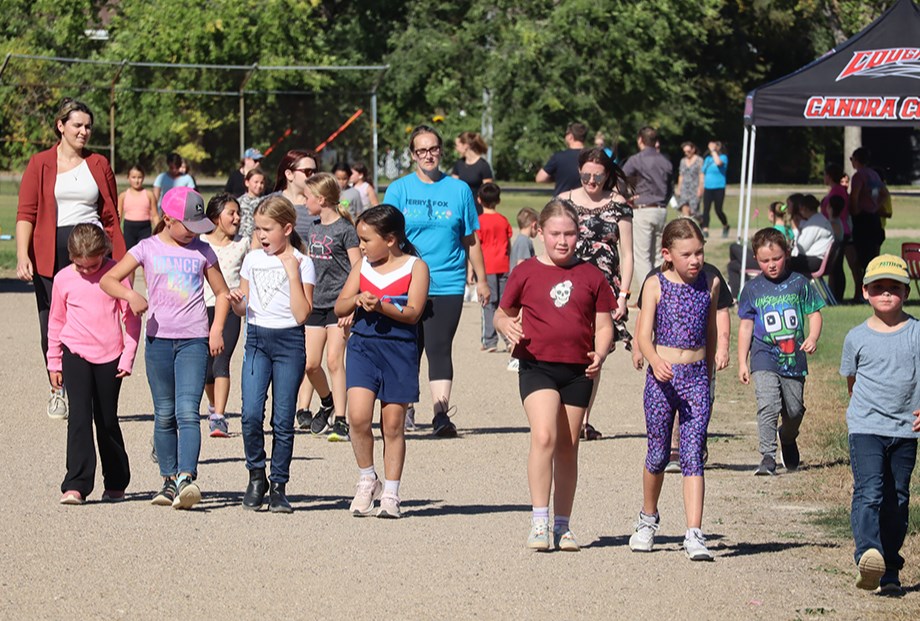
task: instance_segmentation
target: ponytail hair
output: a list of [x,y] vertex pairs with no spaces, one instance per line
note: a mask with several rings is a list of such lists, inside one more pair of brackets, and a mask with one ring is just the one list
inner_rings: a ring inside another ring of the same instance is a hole
[[[666,248],[670,250],[677,241],[691,239],[696,239],[705,245],[705,240],[701,230],[694,220],[687,218],[678,218],[670,222],[665,228],[662,237],[662,248]],[[665,260],[662,264],[662,271],[666,271],[671,269],[674,265],[669,261]]]
[[554,198],[548,202],[540,212],[538,221],[540,229],[543,229],[547,221],[554,217],[568,217],[574,222],[576,229],[580,226],[578,214],[575,208],[569,202]]
[[92,258],[105,255],[111,251],[111,242],[103,229],[91,223],[81,223],[74,227],[67,241],[68,252],[71,259],[82,258]]
[[305,189],[314,196],[323,198],[326,203],[334,206],[339,215],[353,225],[355,224],[353,217],[341,203],[341,189],[334,175],[329,173],[321,172],[315,174],[307,179],[305,183]]
[[262,215],[271,219],[283,226],[290,224],[292,229],[289,239],[290,244],[302,253],[306,253],[306,248],[300,236],[293,228],[296,224],[297,215],[293,204],[286,198],[282,195],[271,195],[260,203],[255,210],[254,215]]
[[418,252],[406,237],[405,218],[400,210],[390,204],[380,204],[364,211],[358,216],[356,224],[362,223],[374,229],[380,236],[385,238],[391,236],[395,238],[401,251],[409,255],[418,256]]

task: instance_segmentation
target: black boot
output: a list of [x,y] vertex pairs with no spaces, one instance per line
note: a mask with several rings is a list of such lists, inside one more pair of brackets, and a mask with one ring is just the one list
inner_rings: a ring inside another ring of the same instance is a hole
[[270,500],[269,509],[271,512],[286,513],[293,513],[293,509],[288,500],[285,494],[285,483],[276,483],[272,482],[270,485]]
[[265,468],[257,468],[250,471],[250,480],[245,492],[242,503],[245,509],[256,510],[260,509],[263,503],[263,499],[268,489],[269,484],[265,474]]

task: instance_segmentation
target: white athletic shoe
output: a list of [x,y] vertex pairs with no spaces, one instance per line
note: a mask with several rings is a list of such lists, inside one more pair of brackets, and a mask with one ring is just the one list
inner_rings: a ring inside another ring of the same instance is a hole
[[635,526],[635,531],[630,538],[629,543],[630,549],[635,552],[649,552],[653,550],[655,535],[659,529],[659,522],[660,518],[656,517],[648,516],[640,512],[638,521]]

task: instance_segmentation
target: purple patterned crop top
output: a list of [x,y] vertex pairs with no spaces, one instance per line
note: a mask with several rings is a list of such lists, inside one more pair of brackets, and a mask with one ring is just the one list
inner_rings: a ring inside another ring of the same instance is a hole
[[689,284],[680,284],[669,281],[662,273],[658,273],[661,292],[660,299],[656,309],[655,340],[657,345],[679,349],[694,350],[706,346],[708,319],[711,302],[711,295],[705,274],[702,270],[695,281]]

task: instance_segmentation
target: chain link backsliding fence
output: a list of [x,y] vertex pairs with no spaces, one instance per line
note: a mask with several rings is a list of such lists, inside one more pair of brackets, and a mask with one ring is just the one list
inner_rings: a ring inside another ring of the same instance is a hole
[[376,92],[387,66],[247,66],[109,61],[7,54],[0,67],[0,169],[21,171],[30,155],[57,142],[50,123],[62,98],[71,97],[86,102],[94,112],[94,128],[90,148],[108,156],[117,175],[139,162],[150,171],[163,170],[166,153],[177,151],[189,162],[194,173],[221,177],[237,167],[243,149],[255,146],[266,154],[263,166],[271,176],[283,153],[292,148],[314,149],[326,142],[320,154],[325,169],[337,161],[366,161],[377,178],[377,163],[388,161],[377,153]]

